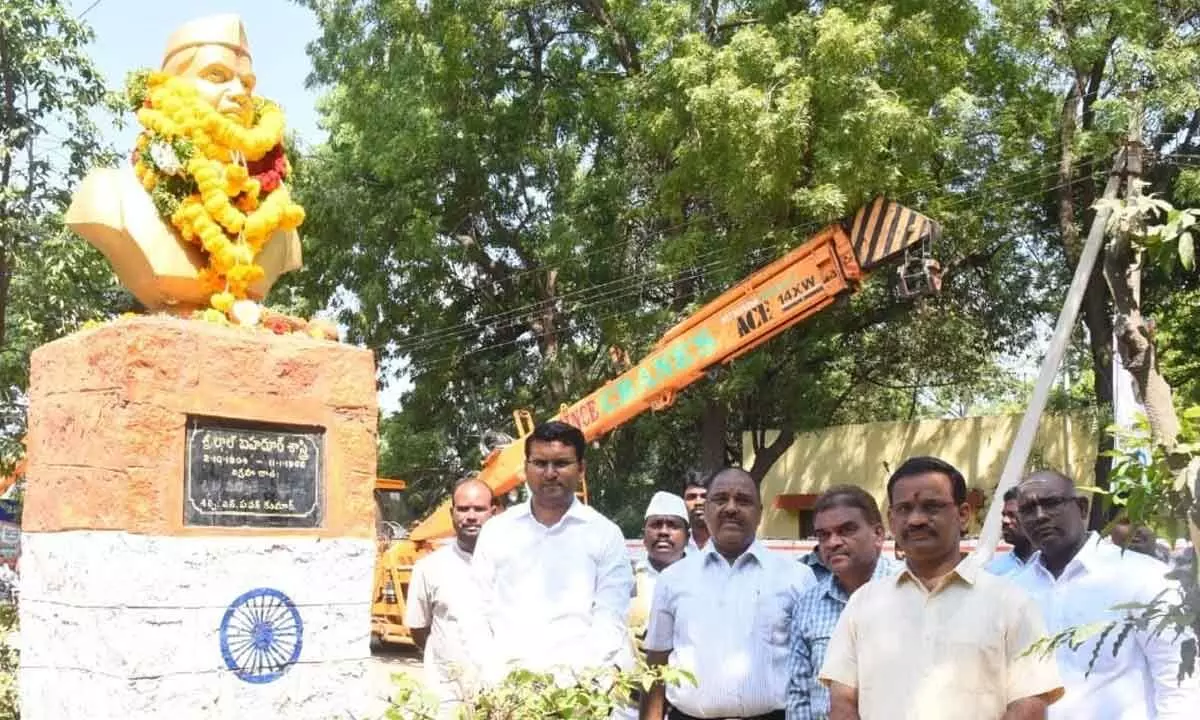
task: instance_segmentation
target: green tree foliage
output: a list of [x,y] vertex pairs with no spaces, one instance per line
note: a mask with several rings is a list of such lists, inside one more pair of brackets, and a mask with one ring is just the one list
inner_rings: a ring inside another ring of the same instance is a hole
[[[352,334],[409,373],[414,387],[403,397],[405,431],[439,437],[450,447],[413,458],[416,465],[473,466],[484,430],[502,427],[511,408],[530,407],[543,419],[640,357],[658,335],[711,297],[880,192],[918,208],[945,224],[947,238],[937,255],[949,266],[944,296],[915,308],[896,303],[883,273],[844,307],[832,309],[739,361],[721,381],[693,389],[671,413],[632,423],[607,438],[593,464],[592,485],[599,504],[612,513],[654,483],[676,486],[682,467],[741,459],[740,430],[753,430],[759,476],[802,430],[835,422],[903,416],[916,387],[979,378],[995,353],[1021,345],[1048,288],[1039,285],[1035,249],[1047,168],[1031,146],[1043,117],[1010,111],[1002,101],[1018,68],[997,49],[982,63],[974,55],[995,41],[976,2],[957,2],[707,3],[502,0],[448,3],[407,0],[305,1],[317,14],[323,34],[312,44],[313,82],[329,89],[324,108],[330,140],[310,157],[299,193],[307,209],[306,269],[291,280],[316,305],[333,298]],[[783,429],[770,444],[767,429]]]
[[0,442],[0,455],[7,463],[17,451],[24,424],[23,395],[28,383],[29,356],[34,348],[73,329],[85,320],[130,303],[117,287],[100,254],[64,231],[61,217],[73,185],[92,164],[109,158],[99,141],[92,115],[112,107],[101,77],[84,50],[92,35],[89,28],[74,17],[69,4],[53,0],[8,0],[0,8]]
[[[1142,116],[1150,189],[1180,203],[1199,186],[1192,165],[1200,154],[1200,90],[1194,80],[1200,75],[1200,49],[1194,40],[1200,25],[1200,5],[1184,0],[993,0],[996,47],[1021,71],[1006,81],[1003,101],[1035,130],[1033,147],[1041,148],[1037,158],[1056,160],[1057,172],[1047,193],[1042,222],[1045,234],[1056,246],[1060,272],[1073,272],[1115,148],[1123,142],[1134,114]],[[1107,413],[1112,401],[1111,339],[1113,332],[1111,296],[1100,271],[1106,260],[1102,256],[1086,292],[1083,308],[1096,402]],[[1145,307],[1154,314],[1170,314],[1175,278],[1161,268],[1147,275],[1142,289]],[[1096,472],[1098,486],[1106,485],[1111,438],[1102,438]],[[1103,524],[1102,506],[1097,504],[1093,524]]]

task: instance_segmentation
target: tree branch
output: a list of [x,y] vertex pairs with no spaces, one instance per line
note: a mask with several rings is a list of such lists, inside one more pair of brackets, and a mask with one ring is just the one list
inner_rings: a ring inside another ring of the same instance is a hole
[[618,26],[609,14],[604,0],[576,0],[579,7],[602,27],[609,32],[617,57],[622,66],[629,75],[639,75],[642,71],[637,47],[630,39]]

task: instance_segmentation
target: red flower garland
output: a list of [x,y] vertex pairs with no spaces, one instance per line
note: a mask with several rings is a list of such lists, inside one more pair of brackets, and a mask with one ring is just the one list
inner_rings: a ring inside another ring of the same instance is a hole
[[262,193],[266,194],[275,190],[288,175],[288,165],[282,143],[280,143],[259,160],[248,163],[247,168],[250,177],[258,180]]

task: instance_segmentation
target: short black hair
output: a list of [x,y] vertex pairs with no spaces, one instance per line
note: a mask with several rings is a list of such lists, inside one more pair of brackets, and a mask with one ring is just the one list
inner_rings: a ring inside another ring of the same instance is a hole
[[887,494],[889,503],[893,501],[892,495],[895,484],[903,478],[921,474],[934,472],[944,474],[951,480],[953,500],[958,505],[966,502],[967,492],[965,479],[961,472],[947,462],[939,458],[930,456],[915,456],[907,459],[893,472],[887,483]]
[[1018,486],[1013,486],[1004,493],[1003,498],[1003,502],[1007,503],[1011,501],[1016,501],[1018,496]]
[[576,460],[582,462],[585,455],[586,441],[580,429],[564,422],[551,420],[538,425],[525,439],[525,457],[529,457],[533,442],[559,442],[570,445],[575,449]]
[[684,493],[689,488],[695,487],[707,490],[714,473],[708,473],[698,470],[690,470],[685,473],[683,485]]
[[862,488],[856,485],[843,484],[831,487],[818,497],[813,507],[813,517],[824,511],[837,507],[842,507],[860,510],[868,522],[874,525],[882,525],[883,521],[881,512],[874,497]]

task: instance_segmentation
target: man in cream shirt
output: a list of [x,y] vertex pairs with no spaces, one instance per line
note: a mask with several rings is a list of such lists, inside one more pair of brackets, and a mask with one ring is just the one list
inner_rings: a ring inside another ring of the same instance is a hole
[[451,513],[457,541],[442,547],[417,561],[414,566],[406,600],[405,623],[411,630],[415,644],[422,649],[425,683],[440,703],[439,717],[446,719],[455,718],[460,705],[478,690],[478,668],[470,654],[470,648],[487,645],[488,633],[474,589],[471,562],[480,530],[492,515],[493,494],[489,486],[476,479],[466,479],[458,484],[453,491]]
[[907,565],[898,575],[869,581],[851,596],[833,632],[819,679],[831,688],[831,720],[1044,720],[1048,706],[1062,696],[1062,686],[1053,659],[1025,652],[1031,644],[1046,634],[1036,605],[1011,582],[977,567],[974,558],[960,559],[960,537],[970,515],[964,478],[959,471],[938,458],[920,457],[907,459],[888,480],[889,521]]
[[1159,634],[1134,629],[1114,653],[1114,637],[1118,635],[1125,612],[1112,608],[1123,603],[1149,603],[1159,597],[1177,603],[1181,594],[1178,584],[1165,578],[1171,568],[1152,557],[1119,547],[1086,530],[1087,500],[1076,494],[1073,480],[1055,471],[1038,471],[1018,485],[1017,516],[1038,549],[1026,567],[1012,579],[1035,598],[1052,633],[1095,623],[1116,622],[1118,628],[1103,640],[1105,647],[1097,649],[1098,636],[1075,649],[1060,647],[1056,657],[1065,682],[1066,696],[1049,711],[1053,720],[1193,720],[1200,717],[1200,676],[1177,680],[1183,645],[1194,637],[1189,631],[1178,636],[1172,627]]
[[582,672],[602,671],[612,667],[629,668],[632,662],[627,621],[634,585],[632,570],[622,531],[612,522],[574,497],[585,468],[585,438],[577,428],[554,420],[538,426],[525,439],[527,484],[532,498],[493,518],[481,531],[473,559],[473,568],[493,643],[482,661],[487,667],[487,682],[497,682],[517,667],[537,672],[552,672],[564,684]]

